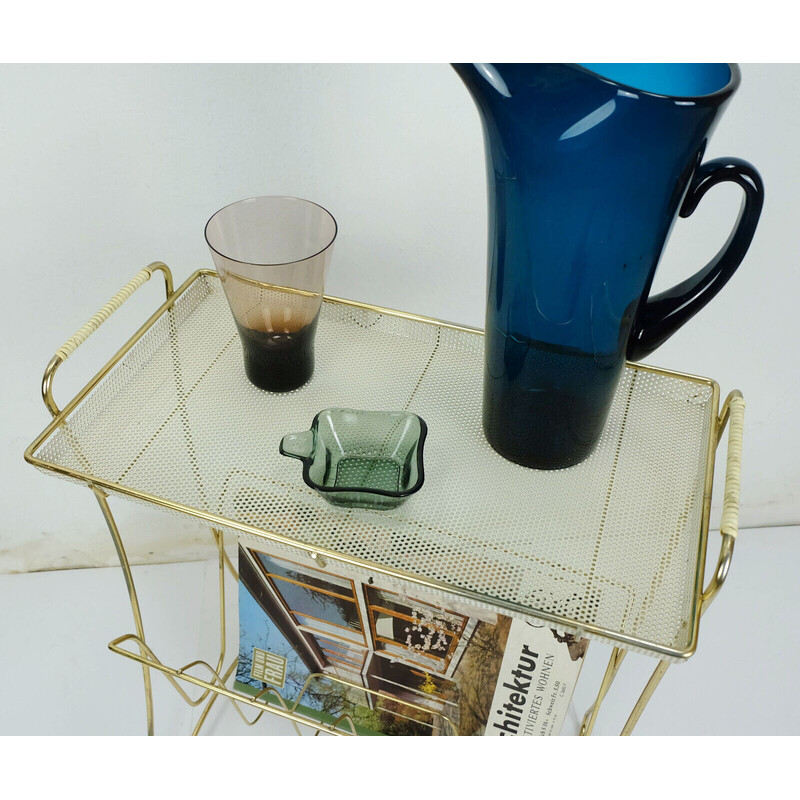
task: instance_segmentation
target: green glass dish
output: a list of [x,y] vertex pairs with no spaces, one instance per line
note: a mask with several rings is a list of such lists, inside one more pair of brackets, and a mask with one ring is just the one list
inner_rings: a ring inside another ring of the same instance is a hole
[[424,482],[423,449],[427,431],[427,424],[414,413],[371,411],[337,408],[321,410],[315,417],[309,430],[284,435],[279,448],[282,455],[299,459],[303,462],[303,480],[333,505],[384,510],[395,508],[420,489]]

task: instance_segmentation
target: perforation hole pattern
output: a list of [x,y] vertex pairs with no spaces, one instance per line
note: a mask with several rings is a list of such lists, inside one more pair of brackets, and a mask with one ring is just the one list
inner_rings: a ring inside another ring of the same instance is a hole
[[[690,647],[695,622],[707,449],[713,418],[713,384],[639,367],[626,367],[598,448],[584,463],[570,469],[550,472],[530,470],[504,460],[486,443],[481,426],[483,338],[481,334],[325,300],[316,340],[316,370],[311,382],[297,391],[276,395],[254,388],[244,376],[241,345],[218,279],[202,274],[34,454],[43,461],[87,475],[111,489],[118,486],[223,518],[234,533],[238,522],[286,539],[277,546],[291,550],[293,542],[341,555],[352,566],[378,564],[399,575],[412,574],[486,607],[517,615],[540,613],[567,629],[632,640],[631,648],[675,659]],[[425,486],[400,507],[389,512],[331,507],[303,482],[297,463],[278,454],[281,436],[308,428],[315,414],[326,407],[413,411],[426,421]]]

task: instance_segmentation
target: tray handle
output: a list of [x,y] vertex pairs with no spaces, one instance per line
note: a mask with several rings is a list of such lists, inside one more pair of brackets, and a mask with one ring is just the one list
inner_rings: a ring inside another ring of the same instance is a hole
[[54,400],[52,392],[53,377],[57,368],[139,288],[150,279],[155,271],[162,271],[164,275],[167,300],[171,296],[174,290],[172,273],[167,265],[157,260],[141,270],[118,292],[82,327],[58,349],[46,368],[42,383],[42,396],[45,405],[54,418],[61,412]]
[[718,420],[717,433],[717,443],[721,438],[727,425],[729,428],[725,482],[720,531],[722,538],[720,553],[715,572],[703,594],[701,612],[705,611],[723,584],[728,572],[738,531],[740,484],[744,413],[746,404],[740,390],[733,390],[725,400]]

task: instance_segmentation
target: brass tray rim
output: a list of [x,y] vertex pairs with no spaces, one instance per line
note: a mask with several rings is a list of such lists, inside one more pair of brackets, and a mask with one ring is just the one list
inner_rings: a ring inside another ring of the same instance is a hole
[[[199,278],[219,278],[215,270],[199,269],[190,274],[50,422],[24,451],[24,460],[35,467],[86,483],[90,488],[96,487],[199,519],[216,527],[226,528],[384,575],[392,579],[410,582],[436,592],[441,592],[495,607],[517,615],[522,614],[596,638],[673,661],[685,661],[696,652],[701,612],[716,451],[719,437],[720,386],[714,379],[643,364],[626,362],[627,367],[705,386],[711,389],[712,395],[708,408],[710,419],[697,563],[692,600],[690,637],[686,648],[674,648],[599,626],[532,608],[399,569],[318,547],[235,520],[160,497],[43,460],[34,454],[65,421],[91,391]],[[481,336],[483,329],[353,300],[326,295],[323,301],[367,310]]]

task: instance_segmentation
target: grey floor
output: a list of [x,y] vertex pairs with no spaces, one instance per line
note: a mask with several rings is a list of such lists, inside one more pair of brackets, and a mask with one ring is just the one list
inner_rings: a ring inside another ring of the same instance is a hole
[[[145,714],[140,666],[107,650],[108,641],[134,630],[123,577],[119,567],[0,575],[2,679],[0,683],[0,735],[136,735],[145,733]],[[800,662],[800,648],[792,624],[800,602],[800,586],[794,573],[800,560],[800,527],[741,530],[727,583],[701,623],[698,652],[686,664],[671,666],[636,728],[635,735],[758,735],[797,735],[800,731],[800,682],[795,678]],[[148,641],[161,661],[177,668],[199,657],[216,662],[219,638],[216,598],[218,569],[215,561],[134,567]],[[599,714],[594,733],[604,736],[618,733],[656,661],[643,655],[629,654]],[[183,702],[161,673],[153,673],[156,734],[190,734],[199,713]],[[252,728],[243,723],[230,702],[220,698],[202,730],[205,735],[295,735],[291,724],[267,714]],[[575,733],[578,718],[593,701],[611,650],[605,644],[592,642],[574,697],[574,711],[562,733]],[[228,653],[234,654],[237,629],[234,592],[228,598]],[[715,560],[715,542],[713,533],[708,560]]]

